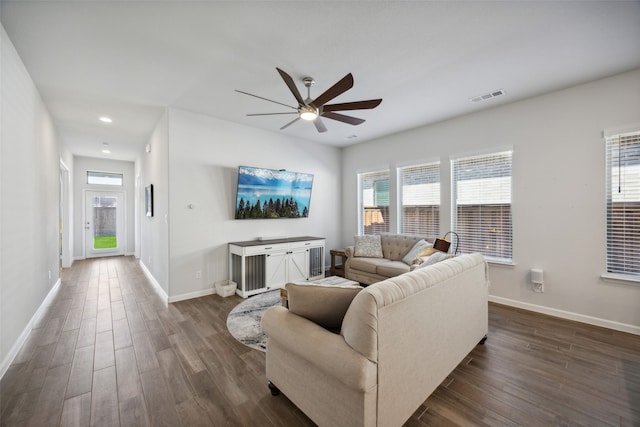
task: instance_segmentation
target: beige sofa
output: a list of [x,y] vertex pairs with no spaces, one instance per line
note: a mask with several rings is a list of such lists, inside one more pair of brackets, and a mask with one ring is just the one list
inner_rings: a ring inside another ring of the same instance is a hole
[[415,243],[422,239],[428,242],[432,243],[434,239],[417,236],[394,234],[382,234],[380,237],[383,257],[379,258],[355,256],[355,246],[348,246],[345,250],[346,259],[344,267],[345,277],[363,284],[369,285],[410,271],[416,268],[418,264],[410,265],[405,263],[401,260],[407,252],[412,248]]
[[267,337],[266,374],[274,395],[280,390],[312,420],[320,426],[401,426],[480,341],[485,341],[488,325],[488,278],[485,260],[480,254],[468,254],[446,260],[369,286],[358,292],[348,307],[339,334],[331,332],[283,307],[272,307],[263,315],[262,326]]

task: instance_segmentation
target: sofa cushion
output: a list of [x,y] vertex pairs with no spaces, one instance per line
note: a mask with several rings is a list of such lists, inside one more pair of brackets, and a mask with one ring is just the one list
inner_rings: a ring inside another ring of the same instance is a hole
[[355,246],[355,250],[354,257],[369,257],[382,258],[383,254],[380,235],[365,235],[361,236],[354,236]]
[[307,319],[327,329],[340,329],[345,314],[354,297],[363,289],[361,286],[342,286],[338,285],[304,284],[297,284],[289,283],[285,285],[287,292],[288,305],[291,312]]
[[401,261],[391,261],[377,265],[376,274],[387,277],[392,277],[397,276],[410,271],[410,266]]
[[426,257],[424,261],[418,266],[415,268],[418,269],[423,268],[434,264],[438,262],[443,261],[450,258],[455,257],[455,254],[446,253],[444,252],[436,251],[436,252]]
[[378,266],[390,262],[389,260],[382,258],[373,258],[359,257],[355,257],[350,260],[350,267],[351,269],[373,274],[377,274],[376,273]]
[[415,243],[423,238],[419,236],[398,234],[382,234],[381,239],[382,249],[384,258],[394,261],[401,261],[402,259],[409,251],[413,247]]
[[416,242],[406,255],[402,258],[402,262],[408,265],[414,264],[418,258],[422,255],[425,250],[432,248],[432,244],[428,243],[423,239],[421,239],[417,242]]

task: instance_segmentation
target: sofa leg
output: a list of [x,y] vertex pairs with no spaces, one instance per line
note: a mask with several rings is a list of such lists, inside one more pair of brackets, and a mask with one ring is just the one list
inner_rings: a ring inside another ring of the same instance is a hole
[[487,339],[487,335],[486,335],[479,341],[479,345],[484,345]]
[[270,389],[272,397],[273,396],[278,396],[280,393],[280,391],[277,386],[275,386],[270,380],[268,383],[268,388]]

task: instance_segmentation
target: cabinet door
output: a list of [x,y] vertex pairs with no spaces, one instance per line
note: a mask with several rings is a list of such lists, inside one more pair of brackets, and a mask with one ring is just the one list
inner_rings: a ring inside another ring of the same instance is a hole
[[309,277],[308,272],[309,271],[308,264],[308,251],[305,249],[295,249],[289,253],[288,277],[288,281],[291,282],[308,280]]
[[281,287],[285,285],[287,280],[287,258],[288,256],[286,252],[282,252],[278,253],[266,254],[266,288]]

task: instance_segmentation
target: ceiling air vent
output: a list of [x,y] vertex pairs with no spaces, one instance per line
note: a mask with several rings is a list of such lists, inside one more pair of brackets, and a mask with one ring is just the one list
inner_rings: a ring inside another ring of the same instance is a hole
[[490,93],[478,96],[471,98],[472,103],[473,102],[478,102],[490,99],[505,94],[504,90],[500,89],[497,90]]

